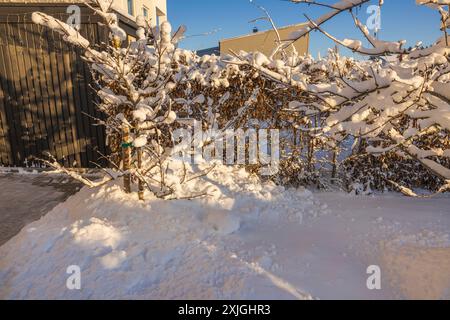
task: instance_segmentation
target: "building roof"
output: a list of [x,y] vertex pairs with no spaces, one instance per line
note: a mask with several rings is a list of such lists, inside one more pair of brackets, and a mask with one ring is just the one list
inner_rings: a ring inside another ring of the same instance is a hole
[[[266,33],[272,32],[275,30],[271,29],[267,29],[269,30],[255,32],[244,35],[228,38],[220,40],[220,42],[231,40],[234,40],[249,37]],[[289,29],[295,27],[301,28],[301,27],[306,25],[308,23],[302,23],[300,24],[296,24],[280,27],[279,27],[276,29],[280,31],[282,30]]]
[[209,48],[198,50],[197,53],[198,56],[211,55],[215,54],[216,55],[220,55],[220,47],[211,47],[213,48]]

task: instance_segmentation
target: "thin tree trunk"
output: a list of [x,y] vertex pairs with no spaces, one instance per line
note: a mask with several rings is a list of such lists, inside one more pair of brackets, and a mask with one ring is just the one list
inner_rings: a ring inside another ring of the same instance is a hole
[[[123,171],[128,172],[131,168],[131,153],[130,138],[130,129],[128,125],[123,125],[122,132],[122,149]],[[126,173],[123,178],[124,187],[124,191],[127,193],[131,193],[131,175],[130,173]]]
[[[138,179],[138,196],[140,201],[144,201],[144,181],[141,179],[144,177],[140,177],[142,178]],[[142,164],[142,148],[140,147],[136,149],[137,159],[137,169],[141,174]],[[136,124],[136,135],[139,136],[140,134],[140,129],[138,124]]]
[[[144,182],[140,178],[138,181],[138,192],[139,200],[143,201],[145,200],[144,195]],[[138,169],[141,173],[142,161],[142,148],[138,148],[137,153],[137,161]]]
[[337,149],[333,151],[332,168],[332,182],[334,185],[337,175],[337,159],[338,151]]

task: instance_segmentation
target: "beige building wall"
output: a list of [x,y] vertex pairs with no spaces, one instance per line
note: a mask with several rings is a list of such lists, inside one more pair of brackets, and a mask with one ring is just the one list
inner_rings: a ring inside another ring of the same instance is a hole
[[[275,30],[271,30],[263,32],[259,32],[239,37],[221,40],[220,43],[220,52],[222,55],[229,54],[231,50],[237,53],[241,50],[248,52],[253,52],[258,51],[263,53],[268,57],[272,52],[276,45],[277,36]],[[309,49],[309,35],[307,35],[294,43],[294,47],[299,54],[307,54]],[[299,24],[280,28],[278,30],[281,39],[284,40],[288,38],[291,33],[298,30],[303,25]],[[288,51],[293,49],[288,48]]]
[[[153,26],[161,23],[167,20],[167,7],[166,0],[118,0],[114,0],[113,7],[121,13],[127,15],[131,15],[135,17],[139,15],[144,16],[144,9],[146,9],[147,14],[150,21]],[[131,1],[132,13],[130,13],[128,9],[128,5],[129,1]]]

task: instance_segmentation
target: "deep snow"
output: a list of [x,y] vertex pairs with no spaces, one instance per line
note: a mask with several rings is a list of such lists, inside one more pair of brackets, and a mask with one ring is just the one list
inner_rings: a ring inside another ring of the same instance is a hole
[[[211,196],[205,199],[166,201],[153,199],[143,204],[136,201],[135,195],[125,195],[118,186],[106,186],[96,191],[85,188],[57,207],[40,220],[29,225],[0,249],[0,298],[89,299],[303,299],[315,299],[450,298],[450,199],[447,195],[432,200],[407,198],[396,194],[379,195],[371,197],[356,197],[338,193],[312,193],[306,190],[285,190],[272,184],[261,184],[243,170],[221,166],[209,175],[194,182],[194,189],[210,186]],[[369,265],[379,265],[382,271],[382,290],[368,291],[366,270]],[[81,290],[66,289],[67,269],[71,264],[81,267]]]

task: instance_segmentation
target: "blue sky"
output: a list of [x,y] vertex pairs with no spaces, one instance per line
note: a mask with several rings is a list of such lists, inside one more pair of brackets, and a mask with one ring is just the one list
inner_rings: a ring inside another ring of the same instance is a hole
[[[188,29],[187,35],[193,36],[184,40],[180,45],[185,48],[195,50],[217,46],[220,39],[249,34],[255,25],[261,30],[266,30],[270,28],[269,22],[261,21],[254,23],[248,22],[262,16],[261,12],[247,0],[167,0],[169,19],[174,27],[184,24]],[[408,46],[413,45],[419,40],[427,44],[431,44],[441,35],[439,29],[439,14],[432,9],[416,5],[414,0],[386,0],[382,10],[381,23],[382,28],[381,38],[385,40],[397,40],[404,39],[408,41]],[[312,18],[318,17],[329,9],[301,4],[294,4],[284,0],[254,0],[260,5],[266,8],[270,13],[277,26],[282,26],[299,23],[306,21],[305,13]],[[345,13],[324,25],[325,29],[339,38],[362,38],[355,28],[349,14]],[[332,42],[318,32],[313,32],[311,37],[310,52],[316,57],[319,50],[323,56],[329,47],[335,47]],[[361,21],[366,21],[369,16],[366,12],[367,5],[359,10],[358,16]],[[220,30],[212,34],[204,36],[194,36],[209,32],[220,29]],[[325,3],[332,4],[338,0],[321,0]],[[371,4],[375,4],[379,1],[373,0]]]

